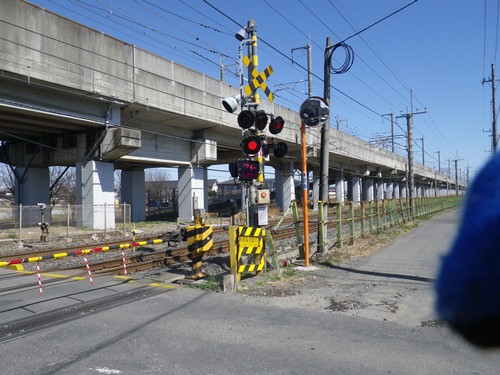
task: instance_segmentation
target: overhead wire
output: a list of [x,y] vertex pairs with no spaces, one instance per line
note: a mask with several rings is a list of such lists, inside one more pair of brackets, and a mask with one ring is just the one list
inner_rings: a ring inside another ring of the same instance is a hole
[[[377,58],[396,79],[402,86],[409,90],[408,85],[402,81],[402,79],[395,73],[394,69],[390,68],[374,49],[368,44],[362,36],[355,32],[349,39],[355,36],[359,36]],[[442,134],[438,126],[436,125],[434,120],[431,115],[427,113],[426,115],[430,118],[437,131],[437,132],[442,140],[449,145],[447,138]],[[369,26],[367,28],[374,26],[391,15],[398,13],[403,10],[415,3],[417,1],[412,1],[414,2],[408,4],[387,16]],[[329,0],[330,5],[334,8],[351,27],[353,29],[355,28],[351,23],[333,3],[332,0]],[[407,100],[402,94],[386,81],[384,80],[392,89],[406,101]],[[375,71],[372,69],[370,64],[370,70]],[[433,131],[432,127],[429,128]]]
[[[332,88],[342,96],[346,98],[367,110],[367,111],[376,115],[381,116],[378,112],[351,96],[335,87]],[[274,51],[286,61],[291,61],[290,57],[283,53],[263,39],[261,37],[260,41],[269,48]],[[218,64],[212,60],[204,56],[200,53],[189,47],[185,47],[192,53],[200,57],[208,62],[214,66]],[[358,35],[362,32],[379,23],[383,20],[389,17],[389,15],[354,34],[343,40],[347,40]],[[226,14],[223,15],[239,26],[241,26],[239,23]],[[297,65],[303,70],[308,71],[302,64],[294,63]],[[416,2],[416,0],[401,9],[403,9]],[[212,7],[213,7],[208,1],[204,0],[205,3]],[[144,3],[152,4],[151,2],[144,0]],[[202,46],[197,45],[193,44],[197,48],[201,48]],[[116,10],[115,3],[111,9]],[[321,81],[322,79],[316,75],[313,75]],[[179,0],[182,3],[187,5],[185,1]],[[167,36],[160,35],[162,38]],[[199,13],[205,16],[207,14]],[[209,29],[216,32],[215,29]],[[264,2],[268,3],[268,1],[264,0]],[[144,27],[144,24],[139,26]],[[225,28],[223,25],[221,28]],[[231,33],[225,33],[228,35]],[[218,11],[218,9],[214,8]]]
[[[48,0],[63,9],[67,10],[93,22],[97,22],[95,16],[102,17],[110,22],[118,25],[120,29],[115,28],[107,24],[106,28],[128,36],[133,39],[140,39],[144,44],[149,45],[156,49],[162,50],[169,49],[169,53],[179,57],[183,54],[185,59],[191,59],[191,56],[178,48],[178,44],[167,45],[165,41],[161,41],[150,35],[148,38],[144,39],[145,34],[137,30],[133,27],[127,26],[116,19],[117,17],[108,18],[95,10],[105,11],[101,8],[94,9],[96,7],[85,3],[83,3],[79,0],[70,0],[70,2],[75,4],[78,7],[84,10],[91,11],[93,17],[88,17],[84,14],[78,12],[74,9],[69,8],[56,2],[53,0]],[[133,36],[125,31],[122,30],[130,30],[138,35]],[[95,7],[91,10],[85,5]]]
[[[357,35],[360,39],[370,50],[374,55],[383,65],[387,70],[403,87],[407,88],[409,87],[396,73],[392,67],[390,67],[389,63],[382,59],[379,54],[371,44],[361,35],[361,34]],[[402,94],[390,83],[383,77],[373,68],[372,64],[368,64],[364,59],[360,58],[363,63],[389,87],[396,93],[406,102],[407,98]],[[345,11],[340,9],[339,10],[340,6],[336,6],[331,0],[329,0],[329,3],[351,28],[354,31],[359,28],[353,24],[353,22],[348,19]]]
[[[116,4],[112,5],[110,3],[109,8],[112,15],[111,17],[105,17],[105,19],[111,22],[116,22],[115,17],[128,23],[145,29],[163,38],[163,37],[175,42],[175,43],[169,47],[175,50],[190,58],[194,55],[199,56],[201,53],[191,55],[185,54],[183,51],[179,50],[179,42],[186,44],[185,49],[190,50],[189,46],[195,47],[207,52],[228,58],[232,58],[234,62],[237,60],[213,48],[208,48],[199,44],[180,37],[170,32],[166,32],[157,28],[150,26],[151,20],[136,16],[136,13],[131,13],[128,8],[124,10],[118,8]],[[85,7],[107,13],[107,9],[90,4],[82,0],[69,0],[72,2],[81,7]],[[209,67],[214,65],[221,66],[205,56],[205,58],[201,61],[210,62]],[[201,41],[199,37],[189,35],[197,41]],[[101,4],[105,5],[101,0],[97,0]],[[123,28],[128,26],[120,24]],[[104,17],[101,13],[100,17]],[[141,35],[143,33],[137,32]]]
[[[351,96],[335,87],[331,87],[336,91],[353,101],[364,108],[378,115],[379,113]],[[281,51],[269,43],[265,39],[259,38],[260,42],[263,43],[276,52],[291,62],[292,62],[291,57]],[[213,5],[207,0],[202,0],[215,10],[230,20],[237,25],[243,27],[238,22],[221,10]],[[300,64],[294,63],[306,71],[307,71],[307,68]],[[314,77],[322,81],[323,79],[314,73],[312,73]]]

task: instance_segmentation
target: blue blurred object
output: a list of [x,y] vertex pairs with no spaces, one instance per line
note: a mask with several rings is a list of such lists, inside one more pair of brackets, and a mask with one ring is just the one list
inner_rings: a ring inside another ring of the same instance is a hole
[[467,193],[462,219],[457,235],[449,252],[443,257],[436,283],[436,289],[437,295],[436,306],[439,318],[449,323],[452,328],[473,344],[483,347],[489,347],[500,346],[500,154],[495,154],[476,177]]

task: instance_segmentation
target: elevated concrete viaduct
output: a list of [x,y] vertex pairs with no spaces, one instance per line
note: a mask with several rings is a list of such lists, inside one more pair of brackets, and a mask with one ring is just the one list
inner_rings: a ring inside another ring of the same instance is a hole
[[[192,220],[194,208],[207,208],[207,166],[227,163],[242,158],[240,146],[241,132],[236,120],[237,113],[227,113],[220,104],[223,97],[238,95],[239,89],[89,28],[21,0],[4,0],[0,14],[0,160],[16,168],[18,204],[48,203],[49,189],[48,166],[77,166],[77,196],[80,203],[89,209],[82,219],[86,226],[99,228],[101,214],[92,208],[103,204],[114,207],[113,170],[122,169],[122,200],[133,205],[132,220],[137,221],[145,219],[144,168],[178,166],[179,191],[179,216],[181,220]],[[336,184],[340,201],[346,197],[355,201],[405,196],[407,189],[404,180],[407,168],[407,159],[376,147],[352,136],[331,128],[329,147],[331,179]],[[275,137],[287,143],[290,150],[284,159],[271,158],[267,164],[275,168],[279,190],[277,195],[280,208],[286,208],[293,197],[293,170],[300,167],[300,119],[297,112],[265,101],[259,108],[285,119],[285,130]],[[446,194],[456,188],[445,175],[436,174],[434,170],[416,165],[415,176],[418,196]],[[320,129],[308,128],[308,160],[311,169],[317,172],[319,163]]]

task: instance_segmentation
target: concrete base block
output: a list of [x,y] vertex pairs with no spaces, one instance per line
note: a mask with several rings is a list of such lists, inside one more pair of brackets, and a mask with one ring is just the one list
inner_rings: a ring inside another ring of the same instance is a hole
[[223,278],[223,291],[229,293],[235,292],[236,288],[234,275],[232,274],[228,274],[230,275],[224,275]]

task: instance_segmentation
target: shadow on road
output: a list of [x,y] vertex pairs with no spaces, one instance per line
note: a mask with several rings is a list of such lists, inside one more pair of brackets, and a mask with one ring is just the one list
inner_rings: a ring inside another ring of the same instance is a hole
[[407,275],[390,273],[379,272],[373,271],[361,270],[350,268],[333,265],[328,265],[330,268],[344,271],[352,273],[383,277],[401,279],[422,282],[433,283],[435,279],[424,277]]

